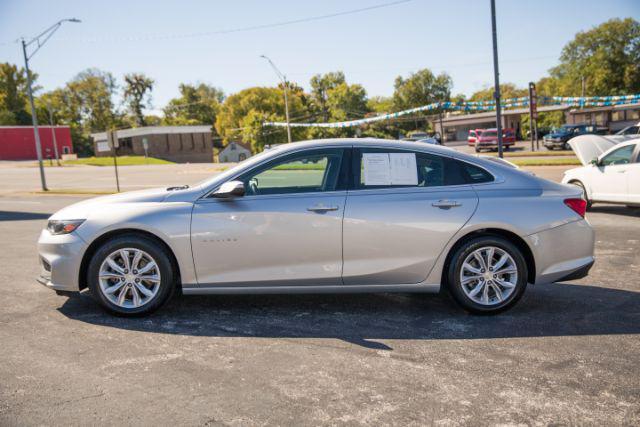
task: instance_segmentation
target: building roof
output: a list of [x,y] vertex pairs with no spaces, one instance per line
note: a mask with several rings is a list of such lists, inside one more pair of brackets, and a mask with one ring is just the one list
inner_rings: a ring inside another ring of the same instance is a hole
[[[447,117],[443,117],[442,120],[444,123],[457,122],[464,122],[468,124],[476,123],[476,122],[484,120],[486,121],[495,120],[496,113],[494,110],[489,112],[477,113],[453,115]],[[562,104],[562,105],[541,106],[537,108],[537,112],[561,111],[569,109],[571,106]],[[502,110],[502,115],[529,114],[529,107],[523,108],[506,110]]]
[[[172,134],[195,133],[210,133],[212,130],[212,126],[208,125],[200,125],[196,126],[155,126],[116,130],[118,138],[122,138],[160,134]],[[92,138],[97,141],[102,141],[107,139],[107,133],[105,132],[91,134]]]
[[587,113],[591,112],[610,111],[616,110],[635,109],[640,109],[640,104],[625,104],[605,106],[588,108],[581,108],[583,109],[577,108],[571,109],[570,112],[572,114]]
[[[33,125],[18,125],[14,126],[10,125],[1,125],[0,129],[33,129]],[[69,128],[69,126],[67,125],[57,125],[53,126],[47,125],[38,125],[39,130],[40,129],[62,128]]]

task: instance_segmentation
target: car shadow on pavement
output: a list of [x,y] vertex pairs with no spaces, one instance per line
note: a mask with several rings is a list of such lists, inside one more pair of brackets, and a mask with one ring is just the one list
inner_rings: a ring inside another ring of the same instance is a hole
[[7,221],[22,221],[35,220],[48,219],[51,215],[51,213],[30,212],[14,211],[0,211],[0,222]]
[[640,207],[629,207],[622,205],[595,205],[590,208],[589,213],[602,213],[616,215],[621,215],[640,218]]
[[473,339],[627,334],[640,334],[640,292],[576,284],[559,283],[550,285],[539,285],[529,288],[523,300],[511,310],[496,316],[476,316],[467,314],[456,306],[447,298],[436,295],[410,294],[278,295],[245,295],[177,297],[152,316],[141,318],[121,318],[107,314],[85,293],[71,297],[58,309],[62,314],[75,320],[101,326],[146,332],[215,337],[312,338],[333,338],[374,349],[392,350],[389,343],[383,343],[378,340],[408,340]]

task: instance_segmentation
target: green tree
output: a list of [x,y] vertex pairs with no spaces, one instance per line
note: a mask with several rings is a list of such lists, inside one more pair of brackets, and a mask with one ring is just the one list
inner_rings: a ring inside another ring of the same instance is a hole
[[342,84],[346,84],[345,76],[342,71],[337,71],[324,74],[318,74],[313,76],[310,81],[311,89],[311,106],[314,112],[318,114],[318,120],[325,122],[329,121],[330,116],[329,101],[329,91]]
[[123,98],[134,118],[134,123],[138,126],[145,126],[146,124],[143,110],[150,106],[150,92],[153,90],[154,80],[141,73],[131,73],[124,76],[125,84],[123,94]]
[[[228,97],[222,106],[216,118],[215,128],[223,140],[223,145],[234,139],[241,139],[245,142],[250,144],[254,152],[261,151],[265,143],[265,135],[274,136],[269,140],[273,143],[286,142],[286,128],[262,128],[262,121],[285,121],[285,113],[283,93],[282,88],[258,87],[252,87],[241,91]],[[291,118],[308,115],[302,98],[299,91],[294,87],[289,93],[289,106]],[[295,140],[305,139],[306,135],[306,130],[302,128],[292,128],[292,135]]]
[[369,98],[367,102],[367,108],[371,111],[380,114],[385,113],[389,113],[393,111],[393,99],[390,97],[379,96],[375,96]]
[[180,93],[180,97],[172,99],[163,110],[164,114],[163,123],[167,125],[197,125],[214,124],[224,98],[224,94],[221,89],[202,83],[196,85],[180,84],[179,89]]
[[[24,68],[19,68],[15,65],[8,63],[0,63],[0,125],[31,125],[31,120],[30,109],[28,105],[27,80],[26,72]],[[31,73],[32,81],[36,81],[37,75]],[[37,90],[36,86],[33,91]]]
[[71,112],[77,116],[82,128],[85,133],[100,132],[107,130],[116,125],[119,119],[117,112],[114,105],[113,98],[117,87],[115,79],[111,73],[102,71],[97,69],[87,69],[77,75],[74,79],[67,83],[65,90],[66,101]]
[[[520,97],[528,96],[528,89],[518,88],[515,84],[511,83],[505,83],[500,85],[501,99],[519,98]],[[494,88],[495,87],[491,86],[476,92],[472,94],[469,100],[472,101],[489,101],[494,100]]]
[[550,74],[560,82],[558,88],[562,96],[580,96],[583,78],[585,79],[586,91],[586,96],[620,95],[640,92],[640,23],[633,18],[621,19],[616,18],[608,21],[590,30],[578,33],[573,40],[563,48],[560,58],[560,64],[550,70]]
[[444,102],[449,101],[453,84],[451,77],[447,73],[442,73],[436,76],[428,69],[422,69],[406,78],[399,76],[395,79],[394,87],[393,100],[394,111],[399,111],[413,108],[437,102]]

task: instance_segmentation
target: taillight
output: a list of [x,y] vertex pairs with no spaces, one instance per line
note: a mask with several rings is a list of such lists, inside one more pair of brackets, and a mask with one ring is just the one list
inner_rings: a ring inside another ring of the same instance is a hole
[[587,203],[584,199],[580,198],[569,198],[571,199],[566,199],[564,200],[564,204],[570,208],[582,217],[584,218],[586,211]]

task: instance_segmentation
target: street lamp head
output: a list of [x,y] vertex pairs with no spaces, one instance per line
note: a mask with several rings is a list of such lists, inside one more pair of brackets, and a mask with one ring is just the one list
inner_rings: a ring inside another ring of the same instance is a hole
[[66,19],[67,22],[79,23],[83,22],[79,19],[75,18],[69,18],[71,19]]

